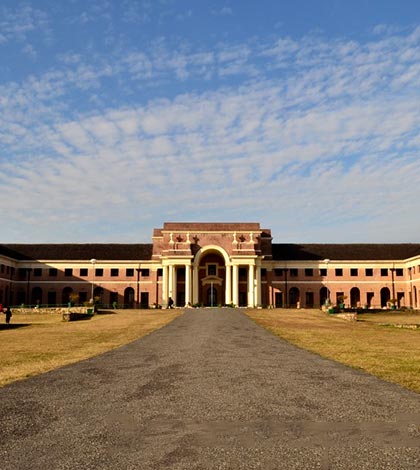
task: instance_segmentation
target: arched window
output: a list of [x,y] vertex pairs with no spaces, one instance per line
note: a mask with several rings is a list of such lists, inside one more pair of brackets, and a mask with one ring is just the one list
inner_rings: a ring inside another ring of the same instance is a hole
[[356,307],[360,306],[360,292],[359,288],[355,287],[353,287],[350,291],[350,304],[352,308],[356,308]]
[[300,292],[298,288],[294,287],[292,287],[289,292],[289,305],[292,307],[297,307],[298,302],[300,302]]
[[380,292],[381,300],[381,307],[386,307],[390,299],[390,292],[389,288],[385,287],[383,288],[382,288]]
[[32,289],[31,298],[31,305],[38,305],[42,304],[43,298],[43,293],[41,288],[39,287],[35,287]]
[[127,287],[124,292],[124,307],[127,308],[134,308],[134,298],[135,293],[133,288],[129,287]]

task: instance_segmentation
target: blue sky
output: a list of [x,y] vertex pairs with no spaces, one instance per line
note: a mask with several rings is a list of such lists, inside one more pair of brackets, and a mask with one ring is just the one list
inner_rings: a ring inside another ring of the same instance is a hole
[[277,242],[420,242],[420,3],[416,0],[293,0],[223,0],[206,1],[168,0],[0,1],[0,205],[2,242],[150,242],[153,229],[168,221],[255,221],[272,230]]

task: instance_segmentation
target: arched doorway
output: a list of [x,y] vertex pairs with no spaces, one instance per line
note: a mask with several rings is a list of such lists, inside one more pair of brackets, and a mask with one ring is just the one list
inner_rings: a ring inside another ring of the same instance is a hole
[[62,292],[62,304],[66,305],[69,303],[70,299],[70,295],[72,294],[73,290],[71,287],[65,287]]
[[198,295],[198,303],[208,306],[216,306],[225,304],[226,267],[224,258],[222,254],[215,250],[209,250],[203,254],[199,261],[198,268]]
[[359,288],[355,287],[353,287],[350,291],[350,304],[352,308],[356,308],[356,307],[360,306],[360,292]]
[[134,294],[135,296],[134,289],[130,287],[127,287],[124,292],[124,307],[127,308],[134,308],[134,303],[135,305],[134,298],[135,300]]
[[325,305],[326,302],[328,298],[328,291],[327,287],[323,286],[320,290],[319,296],[320,294],[320,306]]
[[38,287],[34,287],[32,290],[31,297],[31,305],[38,305],[42,304],[43,296],[42,288]]
[[382,288],[380,292],[381,302],[381,308],[386,307],[390,299],[390,292],[389,288],[385,287],[383,288]]
[[291,287],[289,293],[289,303],[290,307],[297,307],[298,303],[300,303],[300,292],[298,288],[296,287]]
[[103,288],[98,286],[99,287],[95,287],[93,295],[94,295],[94,298],[95,304],[101,304],[101,306],[104,302],[104,290]]

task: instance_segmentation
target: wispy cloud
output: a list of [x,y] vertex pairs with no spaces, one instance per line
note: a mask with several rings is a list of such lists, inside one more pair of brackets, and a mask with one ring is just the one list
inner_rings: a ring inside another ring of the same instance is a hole
[[[104,220],[118,222],[120,227],[130,227],[139,216],[158,226],[164,219],[220,219],[269,221],[273,231],[289,241],[332,241],[332,231],[336,241],[414,240],[420,228],[418,218],[403,215],[408,210],[415,213],[420,194],[419,184],[408,184],[420,171],[419,51],[420,28],[402,34],[380,35],[363,44],[353,40],[329,40],[314,36],[295,39],[283,37],[270,43],[263,41],[241,44],[221,44],[209,50],[189,46],[169,48],[164,41],[152,50],[129,50],[122,57],[99,58],[97,63],[87,64],[77,53],[61,56],[62,67],[21,83],[5,83],[0,90],[0,188],[13,190],[13,198],[1,198],[0,207],[7,212],[10,225],[23,228],[14,238],[28,241],[24,232],[36,224],[35,239],[86,241],[86,231],[79,227],[74,234],[62,229],[68,224],[102,227]],[[73,104],[74,93],[98,99],[106,96],[109,81],[128,94],[117,103],[109,102],[94,109],[76,109]],[[140,87],[158,87],[157,82],[171,78],[173,91],[170,97],[155,96],[148,100],[138,99]],[[119,241],[151,237],[149,233],[126,232]],[[216,82],[200,87],[211,75]],[[240,82],[229,81],[234,70]],[[405,233],[392,228],[404,224]],[[193,86],[182,89],[188,79]],[[375,227],[383,227],[383,232],[375,233]]]

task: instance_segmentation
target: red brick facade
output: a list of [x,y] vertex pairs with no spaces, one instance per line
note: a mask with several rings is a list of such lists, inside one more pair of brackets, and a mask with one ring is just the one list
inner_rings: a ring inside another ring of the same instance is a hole
[[276,244],[272,242],[271,231],[260,227],[259,223],[165,223],[163,227],[153,231],[152,244],[122,244],[0,245],[0,303],[16,305],[45,305],[66,304],[71,300],[81,303],[95,297],[103,304],[133,307],[166,306],[170,296],[180,306],[199,304],[212,305],[318,307],[329,297],[333,303],[343,303],[347,306],[380,308],[388,306],[394,298],[399,306],[419,308],[420,304],[420,244],[376,244],[320,245]]

